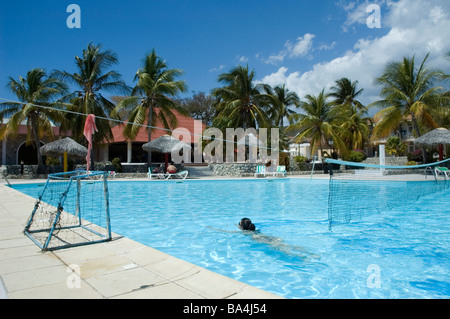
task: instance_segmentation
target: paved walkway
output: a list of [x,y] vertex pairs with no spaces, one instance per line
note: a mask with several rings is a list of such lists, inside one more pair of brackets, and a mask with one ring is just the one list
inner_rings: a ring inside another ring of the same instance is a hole
[[[34,199],[4,185],[0,185],[0,298],[16,299],[21,298],[81,298],[85,299],[104,298],[149,298],[180,299],[271,299],[280,297],[181,260],[121,236],[114,234],[113,241],[43,253],[22,231],[35,203]],[[16,182],[27,182],[22,180]]]

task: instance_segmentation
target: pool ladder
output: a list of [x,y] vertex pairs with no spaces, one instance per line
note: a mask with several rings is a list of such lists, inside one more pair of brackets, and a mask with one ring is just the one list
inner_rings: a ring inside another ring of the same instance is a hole
[[312,179],[313,175],[315,166],[315,162],[317,158],[317,156],[314,156],[313,158],[313,162],[310,178],[310,182]]
[[431,171],[431,175],[433,175],[436,182],[437,182],[437,177],[435,171],[431,168],[433,167],[430,166],[426,167],[424,171],[425,177],[426,180],[428,175],[427,172],[429,170]]
[[[425,168],[425,177],[427,180],[427,171],[430,170],[432,175],[433,175],[436,182],[437,182],[437,174],[435,170],[433,170],[433,168],[429,166]],[[444,174],[442,174],[444,178],[446,184],[447,180],[447,176],[444,172]]]

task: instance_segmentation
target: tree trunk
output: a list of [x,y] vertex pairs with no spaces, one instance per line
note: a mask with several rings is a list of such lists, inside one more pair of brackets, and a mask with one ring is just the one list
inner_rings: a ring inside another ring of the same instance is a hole
[[[148,124],[148,141],[151,142],[152,132],[152,128],[151,126],[153,114],[153,106],[151,106],[149,107]],[[149,167],[151,166],[152,162],[152,152],[150,149],[148,152],[148,158],[147,162]]]
[[[413,126],[415,132],[417,137],[421,137],[419,129],[417,122],[417,120],[414,114],[410,112],[412,118]],[[423,164],[425,164],[427,163],[426,154],[426,147],[424,146],[422,146],[421,149],[422,150]]]
[[40,174],[44,174],[46,170],[46,168],[42,160],[42,157],[40,149],[40,141],[38,133],[37,124],[37,114],[32,113],[31,118],[31,122],[33,134],[36,147],[37,158],[38,166],[37,173]]

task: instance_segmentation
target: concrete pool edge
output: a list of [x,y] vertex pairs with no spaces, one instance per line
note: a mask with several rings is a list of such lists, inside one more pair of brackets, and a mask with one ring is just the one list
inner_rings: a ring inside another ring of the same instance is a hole
[[[0,278],[4,286],[0,294],[1,298],[21,299],[61,298],[66,299],[78,298],[87,299],[105,298],[192,299],[283,299],[283,298],[176,258],[122,236],[114,234],[113,241],[42,253],[37,245],[23,234],[24,225],[35,203],[34,199],[7,186],[0,184]],[[21,180],[20,183],[31,182],[40,182],[37,180]]]

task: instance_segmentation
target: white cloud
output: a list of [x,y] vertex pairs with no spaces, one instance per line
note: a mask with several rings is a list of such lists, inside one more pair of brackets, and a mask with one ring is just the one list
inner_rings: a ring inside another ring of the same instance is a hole
[[315,35],[307,33],[302,37],[297,38],[297,42],[293,44],[288,41],[285,46],[290,57],[294,58],[297,57],[301,56],[305,56],[308,54],[312,47],[312,41],[315,37]]
[[334,49],[337,43],[338,42],[334,41],[329,45],[324,44],[318,47],[319,52],[320,51],[324,50],[326,51]]
[[283,51],[280,52],[280,53],[276,55],[272,55],[264,61],[265,63],[270,64],[276,65],[277,64],[280,62],[283,62],[286,55],[287,54]]
[[225,65],[221,65],[218,67],[216,67],[209,69],[209,72],[218,72],[222,71],[225,67]]
[[285,44],[283,50],[277,54],[269,56],[264,62],[268,64],[272,64],[276,65],[280,62],[283,62],[286,57],[293,58],[303,57],[308,55],[312,48],[312,42],[315,37],[315,34],[306,33],[305,35],[297,38],[295,44],[288,40]]
[[237,60],[241,63],[245,63],[248,62],[249,58],[245,56],[237,56]]
[[285,84],[290,90],[295,91],[301,99],[307,94],[318,94],[323,88],[328,89],[335,84],[336,79],[347,77],[353,81],[358,80],[360,88],[364,88],[364,95],[361,102],[368,104],[378,99],[379,90],[374,84],[374,79],[381,75],[386,64],[393,61],[400,61],[405,56],[410,57],[415,56],[417,63],[421,62],[427,53],[431,53],[427,65],[442,69],[448,74],[450,70],[450,62],[445,58],[445,54],[450,51],[450,18],[446,12],[450,12],[450,0],[436,0],[431,3],[424,0],[401,0],[387,3],[389,10],[382,15],[384,23],[391,28],[386,35],[376,38],[358,39],[353,48],[339,57],[330,61],[314,64],[311,69],[304,73],[296,71],[289,73],[287,68],[282,66],[277,71],[262,78],[261,81],[272,85]]

